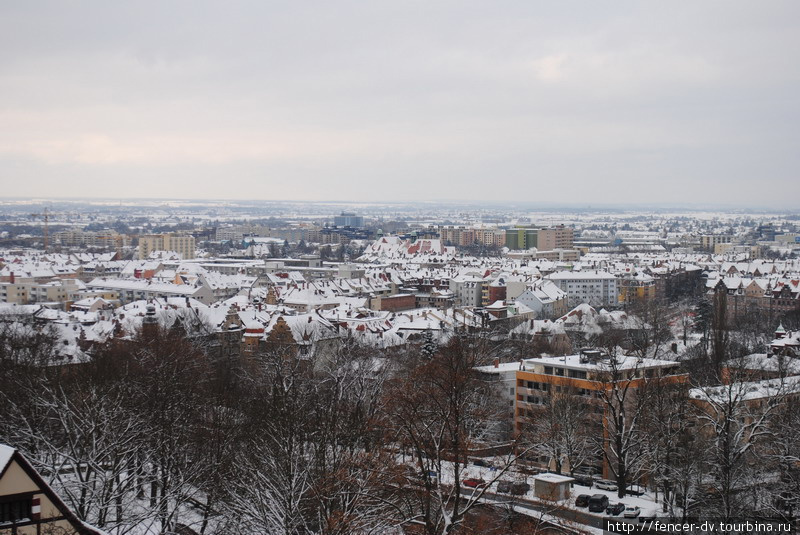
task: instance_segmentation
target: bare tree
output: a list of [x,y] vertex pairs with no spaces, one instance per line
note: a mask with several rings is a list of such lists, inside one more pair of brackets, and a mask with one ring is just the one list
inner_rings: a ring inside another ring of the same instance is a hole
[[[639,389],[639,395],[648,400],[642,423],[645,432],[646,462],[646,470],[655,489],[662,494],[663,509],[674,515],[675,497],[679,492],[684,499],[689,495],[688,484],[693,482],[693,477],[696,473],[697,462],[693,459],[697,457],[692,453],[694,444],[694,420],[689,413],[688,392],[688,384],[659,378],[655,378],[643,383]],[[695,471],[688,471],[692,466]]]
[[646,448],[646,434],[643,423],[647,402],[645,392],[637,390],[643,380],[636,377],[640,374],[639,360],[633,357],[618,357],[612,356],[602,364],[598,379],[601,384],[597,394],[603,410],[605,433],[600,437],[602,450],[608,467],[617,483],[619,498],[623,498],[629,484],[638,479],[644,467]]
[[[478,379],[473,369],[479,362],[482,345],[466,338],[454,338],[436,357],[412,369],[409,374],[393,383],[388,390],[387,417],[389,440],[411,450],[413,468],[405,478],[404,486],[408,488],[397,508],[404,511],[398,518],[399,522],[417,525],[429,535],[444,535],[452,533],[465,520],[465,515],[479,503],[487,487],[467,488],[462,481],[471,451],[497,445],[502,407],[494,401],[494,388]],[[515,457],[510,454],[486,484],[489,485],[507,471]]]
[[571,475],[584,464],[595,459],[598,452],[595,437],[603,432],[595,424],[592,401],[581,388],[562,386],[560,392],[550,391],[548,395],[543,396],[543,405],[533,409],[533,414],[525,419],[525,440],[531,444],[532,450],[551,459],[555,465],[555,471],[560,474],[565,462]]
[[733,380],[730,384],[696,389],[692,391],[694,410],[702,432],[708,443],[705,460],[706,468],[710,477],[706,484],[709,499],[706,505],[716,511],[726,519],[743,513],[754,506],[752,499],[742,499],[742,491],[753,487],[753,476],[763,455],[759,450],[767,440],[772,441],[775,431],[770,424],[772,417],[784,403],[787,389],[784,379],[776,379],[772,381],[753,383]]
[[628,330],[627,341],[635,355],[642,357],[658,358],[663,350],[664,345],[673,337],[668,323],[671,317],[671,309],[663,302],[656,299],[639,301],[629,310],[641,324],[641,328]]
[[770,486],[769,498],[767,506],[775,515],[786,518],[792,518],[794,513],[800,509],[800,435],[796,432],[800,427],[800,400],[796,397],[787,395],[786,401],[774,413],[770,423],[772,435],[764,450],[769,469],[778,473],[778,481],[774,486]]
[[[307,529],[303,505],[304,500],[311,487],[311,481],[306,457],[293,449],[297,445],[293,443],[287,453],[284,445],[273,443],[272,438],[265,437],[266,443],[252,451],[241,467],[241,472],[235,488],[230,497],[231,504],[235,511],[232,521],[239,533],[271,533],[285,535],[293,535],[312,532]],[[283,449],[285,454],[276,454],[276,449]]]

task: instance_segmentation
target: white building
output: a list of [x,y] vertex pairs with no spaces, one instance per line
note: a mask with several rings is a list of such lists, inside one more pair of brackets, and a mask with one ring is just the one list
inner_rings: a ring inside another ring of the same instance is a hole
[[515,302],[523,304],[533,310],[536,318],[543,319],[553,319],[566,314],[568,307],[568,297],[567,293],[559,288],[557,284],[550,280],[540,280],[533,284],[529,285],[528,289],[516,298]]
[[618,304],[618,288],[616,276],[604,271],[593,270],[591,271],[563,271],[550,274],[546,278],[554,282],[568,297],[568,306],[573,307],[583,303],[588,303],[594,307],[613,306]]
[[482,301],[483,279],[477,277],[461,276],[450,279],[450,291],[454,294],[456,305],[464,307],[478,307],[482,305]]
[[117,292],[121,302],[128,303],[139,300],[147,300],[156,298],[165,299],[171,297],[183,297],[195,299],[203,304],[210,305],[215,301],[213,290],[205,285],[176,284],[165,282],[153,282],[148,280],[134,279],[105,279],[99,278],[91,281],[86,285],[88,289],[93,291],[106,290]]

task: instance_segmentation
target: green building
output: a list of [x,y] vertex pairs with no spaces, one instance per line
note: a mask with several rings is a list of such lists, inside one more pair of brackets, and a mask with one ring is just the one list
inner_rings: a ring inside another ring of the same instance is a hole
[[506,234],[505,245],[511,250],[525,250],[538,247],[538,229],[533,227],[527,227],[520,226],[506,230]]

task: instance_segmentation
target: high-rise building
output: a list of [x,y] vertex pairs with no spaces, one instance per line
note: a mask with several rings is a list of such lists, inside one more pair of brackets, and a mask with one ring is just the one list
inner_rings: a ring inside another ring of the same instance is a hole
[[139,237],[139,259],[146,259],[153,251],[173,251],[181,255],[182,260],[195,258],[195,251],[196,245],[194,236],[174,234],[156,234],[154,235],[144,235]]
[[511,250],[525,250],[538,247],[538,229],[533,227],[527,227],[520,226],[506,230],[506,241],[505,245]]
[[538,230],[538,250],[543,251],[550,251],[556,249],[570,249],[573,245],[573,229],[560,224],[559,226]]
[[341,212],[341,215],[334,217],[334,225],[338,227],[364,228],[364,220],[363,216],[359,216],[354,213],[350,212]]

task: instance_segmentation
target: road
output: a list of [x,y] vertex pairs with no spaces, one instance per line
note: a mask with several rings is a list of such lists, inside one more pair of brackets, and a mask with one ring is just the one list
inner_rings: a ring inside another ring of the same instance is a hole
[[[523,498],[497,494],[486,492],[483,497],[484,502],[499,504],[513,504],[516,509],[523,509],[535,513],[548,515],[560,518],[568,522],[576,524],[574,529],[579,529],[581,525],[602,529],[604,526],[604,517],[594,515],[561,506],[528,500]],[[560,526],[568,528],[570,526]]]

